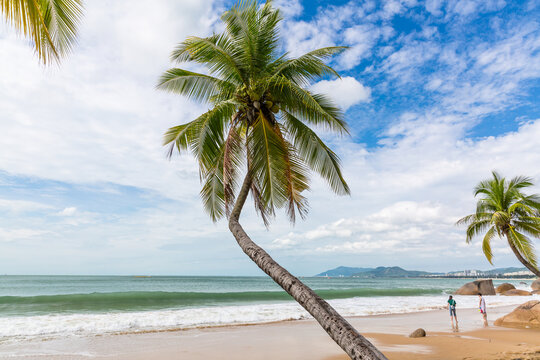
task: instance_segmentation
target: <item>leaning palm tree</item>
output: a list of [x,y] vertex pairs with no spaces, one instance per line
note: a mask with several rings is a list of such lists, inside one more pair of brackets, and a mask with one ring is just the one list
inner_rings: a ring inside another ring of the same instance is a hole
[[0,11],[7,22],[15,27],[17,31],[32,39],[35,51],[40,61],[44,64],[49,64],[53,61],[57,62],[71,50],[76,41],[78,24],[82,16],[82,0],[0,0]]
[[305,89],[313,80],[322,76],[339,75],[322,61],[344,50],[344,47],[329,47],[315,50],[297,58],[290,58],[285,54],[279,54],[278,26],[281,19],[279,11],[273,8],[268,0],[262,7],[255,1],[242,1],[221,16],[227,28],[224,33],[203,38],[191,37],[180,43],[171,56],[173,61],[198,63],[207,67],[209,75],[176,68],[165,71],[157,87],[209,104],[210,109],[191,122],[170,128],[165,134],[164,143],[170,146],[169,153],[191,151],[198,161],[202,185],[201,196],[206,210],[214,222],[226,216],[229,221],[229,228],[242,250],[267,274],[311,314],[352,359],[385,359],[384,355],[357,331],[324,300],[270,257],[268,253],[252,241],[238,221],[246,199],[251,194],[257,211],[267,226],[278,208],[286,208],[290,220],[294,222],[297,215],[304,218],[308,209],[304,191],[309,188],[310,169],[319,173],[337,194],[349,194],[349,188],[343,177],[338,157],[317,135],[310,125],[321,127],[339,134],[348,134],[342,111],[324,96]]
[[519,176],[508,181],[494,171],[491,179],[481,181],[474,189],[474,196],[482,195],[478,201],[475,213],[462,218],[456,223],[468,225],[466,235],[466,240],[469,244],[475,236],[486,231],[483,239],[482,248],[487,259],[492,265],[492,258],[491,241],[495,236],[504,237],[515,255],[524,266],[540,278],[540,272],[537,265],[537,259],[531,238],[540,238],[540,198],[539,194],[527,195],[523,193],[522,189],[533,186],[532,179],[524,176]]

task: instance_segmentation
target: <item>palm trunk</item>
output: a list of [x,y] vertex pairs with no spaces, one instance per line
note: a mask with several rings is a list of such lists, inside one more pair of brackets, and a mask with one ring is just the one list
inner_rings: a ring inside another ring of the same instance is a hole
[[272,259],[267,252],[252,241],[239,223],[240,214],[250,189],[251,181],[249,174],[245,178],[229,220],[229,228],[241,248],[255,263],[314,317],[334,341],[353,359],[387,359],[383,354],[355,329],[324,300],[312,290]]
[[515,255],[522,264],[529,270],[539,278],[540,278],[540,271],[531,264],[525,259],[523,257],[513,243],[508,235],[509,234],[506,234],[507,240],[510,247]]

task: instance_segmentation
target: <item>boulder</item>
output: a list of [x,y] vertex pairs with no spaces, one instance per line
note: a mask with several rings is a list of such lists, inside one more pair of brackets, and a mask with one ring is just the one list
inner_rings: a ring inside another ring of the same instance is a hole
[[531,300],[519,306],[510,313],[496,320],[494,324],[498,326],[519,327],[540,328],[540,301],[536,300]]
[[483,295],[495,295],[496,293],[491,279],[484,279],[482,280],[478,280],[468,283],[467,283],[457,290],[454,294],[457,295],[477,295],[479,292]]
[[540,290],[535,290],[530,293],[532,294],[540,294]]
[[424,329],[420,328],[418,328],[409,335],[410,338],[414,338],[425,337],[426,335],[426,333]]
[[531,287],[533,291],[540,290],[540,279],[536,279],[531,285]]
[[529,292],[524,290],[516,289],[513,289],[506,291],[500,295],[509,296],[529,296],[532,294]]
[[509,290],[511,290],[515,289],[515,286],[509,283],[504,283],[496,287],[496,293],[503,293]]

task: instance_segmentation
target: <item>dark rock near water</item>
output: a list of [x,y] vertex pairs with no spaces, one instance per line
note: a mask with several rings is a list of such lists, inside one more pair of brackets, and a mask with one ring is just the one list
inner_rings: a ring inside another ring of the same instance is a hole
[[532,282],[531,287],[533,291],[540,290],[540,279],[538,279]]
[[515,286],[509,283],[504,283],[500,285],[496,288],[496,293],[503,293],[509,290],[511,290],[515,289]]
[[418,328],[409,335],[410,338],[414,338],[425,337],[426,335],[426,333],[424,329],[420,328]]
[[495,295],[496,293],[491,279],[484,279],[482,280],[478,280],[468,283],[467,283],[457,290],[454,294],[459,295],[477,295],[479,292],[483,295]]
[[536,300],[531,300],[519,306],[510,313],[496,320],[494,324],[498,326],[516,327],[535,328],[540,328],[540,301]]

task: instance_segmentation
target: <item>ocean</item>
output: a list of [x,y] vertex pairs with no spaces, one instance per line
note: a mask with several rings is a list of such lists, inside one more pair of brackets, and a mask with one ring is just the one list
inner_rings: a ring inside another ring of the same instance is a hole
[[[250,324],[311,318],[294,300],[267,277],[209,277],[163,276],[142,277],[128,276],[0,276],[0,344],[16,342],[32,339],[77,336],[88,336],[110,333],[130,333],[240,324]],[[366,279],[358,278],[302,278],[303,281],[329,302],[344,316],[359,316],[415,312],[445,308],[447,296],[469,280],[461,279],[387,278]],[[527,301],[529,297],[486,296],[488,307],[516,305]],[[456,296],[458,308],[476,308],[478,300],[476,296]],[[517,288],[530,289],[531,280],[494,280],[494,286],[503,282],[513,283]],[[529,298],[540,299],[537,294]]]

